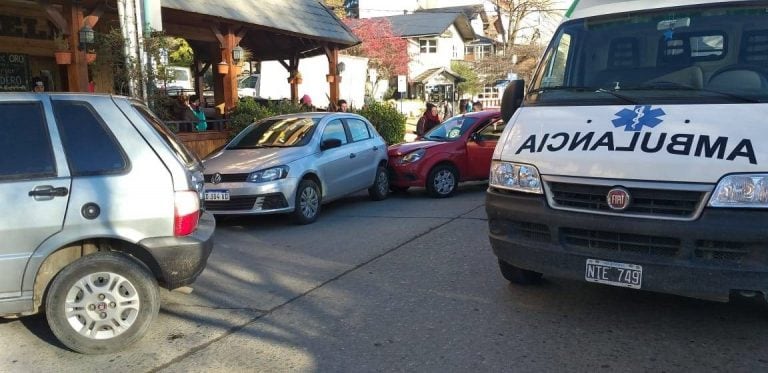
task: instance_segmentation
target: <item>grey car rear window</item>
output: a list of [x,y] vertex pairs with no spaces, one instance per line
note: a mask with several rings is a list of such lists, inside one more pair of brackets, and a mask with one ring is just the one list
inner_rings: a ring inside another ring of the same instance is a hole
[[79,176],[120,173],[128,168],[127,158],[114,136],[103,121],[88,103],[77,101],[53,101],[53,107],[60,134],[72,175]]
[[0,146],[0,179],[26,179],[56,176],[56,170],[52,147],[41,104],[36,102],[1,103],[0,106]]
[[157,132],[164,141],[184,164],[189,165],[199,162],[196,156],[191,153],[176,137],[158,117],[147,108],[141,105],[134,104],[133,107]]

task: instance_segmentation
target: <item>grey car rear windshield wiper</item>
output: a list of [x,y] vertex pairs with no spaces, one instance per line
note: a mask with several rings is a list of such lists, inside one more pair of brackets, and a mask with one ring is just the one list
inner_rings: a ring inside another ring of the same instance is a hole
[[694,91],[712,93],[731,98],[746,103],[759,103],[763,101],[753,98],[713,89],[699,88],[673,82],[653,82],[634,87],[622,88],[624,90],[677,90]]
[[588,92],[605,93],[620,99],[627,103],[632,104],[637,104],[637,101],[631,98],[621,94],[615,92],[615,91],[597,87],[579,86],[554,86],[550,87],[541,87],[528,93],[531,94],[542,93],[548,91],[564,90],[565,91]]

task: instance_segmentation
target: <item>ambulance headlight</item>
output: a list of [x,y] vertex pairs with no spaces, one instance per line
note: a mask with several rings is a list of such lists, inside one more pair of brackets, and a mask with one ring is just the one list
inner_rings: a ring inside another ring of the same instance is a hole
[[714,207],[753,208],[768,208],[768,174],[743,174],[739,175],[730,175],[723,178],[718,184],[709,201],[709,206]]
[[498,161],[493,161],[491,165],[489,184],[492,187],[523,192],[541,194],[543,193],[541,185],[540,175],[535,166],[508,162]]

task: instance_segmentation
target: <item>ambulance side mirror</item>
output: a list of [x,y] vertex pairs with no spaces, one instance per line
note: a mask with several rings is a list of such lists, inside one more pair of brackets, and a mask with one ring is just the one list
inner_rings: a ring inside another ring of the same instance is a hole
[[515,112],[521,105],[524,97],[524,80],[513,80],[508,85],[503,93],[500,112],[501,112],[501,116],[505,123],[508,122]]

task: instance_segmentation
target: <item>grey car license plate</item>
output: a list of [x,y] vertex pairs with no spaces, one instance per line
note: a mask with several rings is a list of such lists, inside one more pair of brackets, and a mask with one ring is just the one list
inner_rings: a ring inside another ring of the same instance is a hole
[[642,285],[642,266],[634,264],[623,263],[606,261],[594,259],[586,259],[585,281],[592,282],[615,286],[640,289]]
[[207,201],[229,201],[230,199],[230,194],[228,190],[206,190],[204,195],[204,199]]

